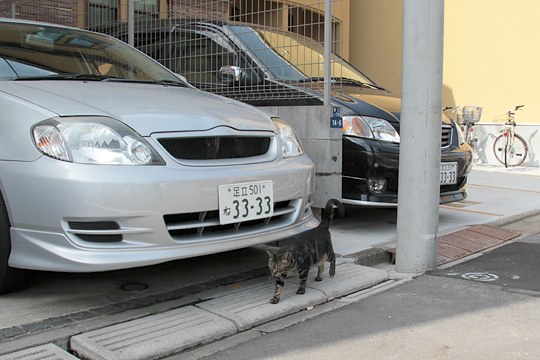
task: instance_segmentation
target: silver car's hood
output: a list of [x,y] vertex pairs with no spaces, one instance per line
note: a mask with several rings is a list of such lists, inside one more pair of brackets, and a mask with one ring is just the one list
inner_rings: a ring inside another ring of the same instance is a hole
[[241,130],[276,130],[267,114],[255,108],[239,102],[190,88],[134,83],[67,81],[56,80],[46,81],[3,81],[0,88],[10,94],[42,107],[60,116],[107,116],[119,119],[144,136],[157,132],[206,130],[219,126],[228,126]]

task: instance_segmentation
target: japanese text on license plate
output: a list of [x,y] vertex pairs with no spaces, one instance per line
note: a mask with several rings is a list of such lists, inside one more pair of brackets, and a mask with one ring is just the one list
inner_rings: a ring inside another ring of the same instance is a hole
[[453,162],[454,163],[441,163],[440,170],[440,184],[443,185],[447,185],[456,184],[457,182],[457,170],[458,166],[457,163]]
[[273,207],[274,202],[273,195],[273,185],[272,181],[260,181],[258,182],[242,183],[236,184],[220,185],[218,190],[219,194],[219,202],[220,224],[227,224],[270,217],[273,215],[274,208]]

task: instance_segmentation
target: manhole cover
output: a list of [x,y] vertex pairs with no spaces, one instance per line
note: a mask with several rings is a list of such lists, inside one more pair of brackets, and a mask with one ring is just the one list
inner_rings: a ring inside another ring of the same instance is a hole
[[148,288],[148,285],[143,283],[134,282],[132,283],[127,283],[122,285],[121,288],[122,290],[127,291],[140,291],[144,290]]
[[497,275],[484,272],[478,272],[476,273],[465,273],[461,275],[462,278],[470,280],[485,282],[494,281],[498,279],[499,278]]

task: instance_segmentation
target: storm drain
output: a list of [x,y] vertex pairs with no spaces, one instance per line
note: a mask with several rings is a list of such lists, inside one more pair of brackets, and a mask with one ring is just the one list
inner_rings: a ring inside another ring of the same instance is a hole
[[235,326],[229,321],[192,306],[188,306],[177,309],[116,325],[85,333],[72,337],[70,342],[72,350],[76,352],[81,358],[92,359],[139,360],[160,358],[194,345],[193,343],[202,344],[234,334],[236,330]]
[[43,345],[23,350],[13,353],[1,356],[0,355],[0,360],[67,360],[74,360],[78,359],[67,352],[52,344]]

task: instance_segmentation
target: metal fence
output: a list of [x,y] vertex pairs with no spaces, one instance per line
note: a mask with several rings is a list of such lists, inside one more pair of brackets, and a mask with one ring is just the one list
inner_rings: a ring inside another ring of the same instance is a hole
[[[261,105],[276,99],[297,104],[319,104],[324,84],[324,18],[325,0],[104,0],[46,0],[18,1],[0,0],[0,16],[14,18],[36,20],[81,27],[109,34],[130,43],[184,77],[196,87],[243,101]],[[334,13],[332,24],[332,49],[337,54],[341,53],[342,26],[339,14]],[[334,89],[347,74],[347,64],[338,56],[334,56],[331,67]],[[341,9],[335,5],[343,0],[332,0],[333,9]]]

